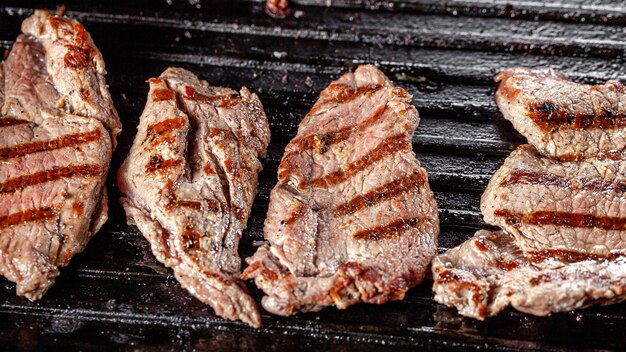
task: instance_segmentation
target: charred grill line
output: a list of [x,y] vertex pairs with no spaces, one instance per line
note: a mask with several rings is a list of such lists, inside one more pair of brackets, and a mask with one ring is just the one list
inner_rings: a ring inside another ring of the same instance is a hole
[[98,129],[93,131],[63,136],[57,139],[46,141],[42,141],[27,143],[11,147],[0,148],[0,161],[2,161],[27,155],[39,152],[48,151],[69,147],[74,147],[78,145],[99,140],[101,136],[101,131]]
[[297,145],[297,150],[315,149],[318,153],[323,154],[334,144],[342,142],[346,140],[355,133],[362,131],[377,121],[387,109],[387,105],[385,105],[375,110],[374,114],[367,118],[356,126],[350,126],[331,132],[320,135],[312,135],[300,138],[293,142],[293,143]]
[[420,172],[416,172],[397,180],[392,181],[376,188],[363,195],[354,198],[336,207],[334,211],[338,216],[349,215],[355,213],[364,208],[373,206],[377,204],[410,192],[419,190],[427,181],[426,176]]
[[585,214],[581,214],[565,212],[541,211],[532,212],[525,214],[512,212],[508,210],[500,209],[494,212],[495,216],[503,217],[508,224],[514,225],[522,223],[534,225],[552,225],[576,228],[599,228],[605,230],[613,230],[622,231],[626,230],[626,218],[619,217],[599,216]]
[[393,136],[382,142],[378,146],[361,158],[349,164],[343,169],[338,170],[322,177],[311,181],[312,186],[321,188],[333,186],[344,182],[367,167],[401,150],[412,148],[409,139],[403,134],[399,135]]

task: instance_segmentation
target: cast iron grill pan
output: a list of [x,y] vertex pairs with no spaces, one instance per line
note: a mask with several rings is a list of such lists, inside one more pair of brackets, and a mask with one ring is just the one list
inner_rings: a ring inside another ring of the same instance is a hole
[[[548,66],[568,72],[575,80],[598,83],[611,78],[626,82],[624,55],[626,47],[626,4],[602,0],[548,1],[470,1],[404,0],[396,1],[334,0],[330,9],[324,0],[301,0],[287,19],[277,20],[265,15],[261,1],[65,1],[67,15],[83,22],[106,59],[110,89],[124,126],[111,166],[109,220],[83,253],[75,257],[43,299],[35,304],[14,295],[15,285],[0,278],[0,349],[87,349],[91,348],[245,350],[403,350],[411,347],[447,350],[496,348],[516,351],[538,349],[622,349],[626,344],[626,303],[537,318],[510,309],[484,322],[460,317],[455,311],[433,302],[430,280],[410,291],[405,300],[381,305],[358,305],[341,312],[333,308],[283,319],[263,312],[263,329],[254,330],[239,322],[224,321],[178,286],[170,271],[156,261],[141,233],[126,223],[114,177],[133,140],[148,88],[146,79],[160,74],[167,66],[180,66],[191,70],[212,84],[237,88],[245,85],[259,94],[271,123],[272,139],[260,178],[260,189],[239,251],[243,258],[253,253],[255,241],[260,241],[270,191],[276,181],[276,170],[286,144],[295,134],[298,124],[327,83],[361,63],[376,63],[396,83],[411,92],[422,119],[413,139],[414,149],[428,174],[439,205],[441,219],[440,252],[461,243],[480,228],[486,228],[479,213],[480,194],[505,157],[524,140],[501,116],[495,104],[492,77],[497,70],[510,66]],[[0,2],[0,53],[10,48],[24,18],[36,7],[54,10],[59,3],[22,0]],[[262,294],[250,284],[257,300]]]

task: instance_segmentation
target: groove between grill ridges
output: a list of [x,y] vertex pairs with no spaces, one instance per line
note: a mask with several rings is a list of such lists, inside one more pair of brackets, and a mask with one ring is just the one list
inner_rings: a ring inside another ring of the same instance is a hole
[[[552,55],[536,55],[523,57],[505,52],[481,52],[453,50],[442,51],[430,48],[411,48],[406,50],[415,51],[413,55],[403,54],[404,61],[398,61],[397,57],[392,58],[376,57],[368,60],[358,57],[360,51],[371,57],[372,53],[361,49],[357,53],[352,47],[353,56],[337,56],[335,52],[315,53],[315,55],[324,54],[323,58],[315,58],[327,61],[332,66],[327,73],[336,74],[345,67],[346,62],[351,61],[353,65],[368,63],[374,60],[381,67],[394,70],[395,81],[402,82],[404,77],[411,77],[411,72],[420,71],[418,76],[425,75],[437,81],[441,79],[472,83],[481,82],[491,85],[494,67],[504,68],[513,65],[520,65],[520,60],[524,61],[524,66],[546,65],[546,59],[550,67],[566,71],[576,80],[589,79],[599,82],[608,79],[626,79],[626,72],[620,72],[622,65],[613,68],[610,60],[572,57],[561,57],[557,58]],[[189,53],[166,52],[154,50],[146,50],[130,55],[128,57],[181,63],[239,67],[243,68],[266,69],[273,67],[282,70],[289,67],[289,72],[312,73],[320,74],[318,65],[311,65],[304,62],[313,59],[306,54],[300,55],[298,51],[292,50],[298,55],[294,56],[290,49],[286,61],[273,59],[274,51],[284,49],[278,46],[273,52],[269,47],[267,51],[257,51],[255,55],[262,55],[255,59],[245,59],[222,56],[212,52]],[[119,56],[123,59],[125,50],[119,50],[119,42],[114,50],[107,58]],[[13,40],[0,40],[0,48],[10,49]],[[100,49],[108,50],[108,43],[104,42]],[[417,55],[421,61],[410,61]],[[176,48],[167,48],[171,51]]]
[[[371,28],[374,24],[362,25],[357,33],[350,31],[340,32],[341,26],[324,28],[316,26],[302,30],[296,30],[286,27],[278,29],[271,25],[265,28],[263,22],[251,24],[239,23],[236,27],[231,23],[223,23],[206,20],[190,20],[182,21],[178,19],[140,15],[126,15],[107,13],[95,13],[80,11],[67,11],[68,15],[88,24],[92,22],[111,23],[127,23],[196,30],[263,35],[281,37],[291,37],[298,36],[302,38],[352,42],[368,42],[373,43],[382,42],[399,45],[404,45],[417,43],[428,44],[429,36],[436,34],[437,40],[432,39],[430,45],[440,43],[442,38],[454,38],[455,33],[463,33],[463,37],[453,47],[473,48],[479,45],[495,48],[498,44],[503,49],[515,48],[524,51],[542,51],[541,46],[551,43],[551,51],[557,50],[566,53],[572,51],[583,56],[623,56],[623,51],[626,46],[618,40],[609,38],[610,31],[614,32],[614,38],[619,38],[619,27],[562,23],[538,22],[545,24],[532,27],[533,22],[511,19],[466,17],[461,21],[454,17],[446,17],[435,23],[445,23],[448,19],[451,23],[448,29],[439,28],[435,31],[429,32],[431,25],[426,25],[410,29],[405,28],[392,30],[393,26],[387,28],[387,32],[381,32],[379,28]],[[553,25],[562,29],[568,28],[576,32],[562,37],[550,37],[558,30],[546,30],[546,35],[527,35],[543,30],[546,25]],[[414,15],[408,23],[418,23],[429,20],[430,16]],[[0,12],[21,13],[26,9],[6,7],[0,9]],[[494,23],[496,27],[483,30],[479,27],[473,28],[477,23]],[[597,36],[602,27],[603,36]],[[570,40],[575,34],[577,41]],[[517,26],[511,26],[511,22],[516,22]],[[521,30],[525,26],[530,28]],[[511,33],[519,30],[519,33]]]
[[[482,1],[447,1],[443,3],[429,0],[407,0],[385,1],[357,0],[336,0],[331,3],[334,8],[342,8],[369,11],[394,11],[443,14],[455,16],[464,15],[479,17],[514,18],[537,18],[543,20],[557,20],[565,22],[588,22],[606,24],[621,23],[626,7],[614,4],[574,1],[570,3],[556,0],[540,1],[523,1],[519,0],[490,2]],[[329,4],[327,0],[295,0],[294,5],[299,9],[304,9],[308,7],[327,8]],[[183,6],[179,3],[173,2],[173,6],[160,4],[152,8],[156,10],[175,9],[197,10],[193,3],[182,2]],[[266,0],[244,0],[239,3],[252,3],[259,7],[264,4]],[[71,1],[66,2],[71,6]]]

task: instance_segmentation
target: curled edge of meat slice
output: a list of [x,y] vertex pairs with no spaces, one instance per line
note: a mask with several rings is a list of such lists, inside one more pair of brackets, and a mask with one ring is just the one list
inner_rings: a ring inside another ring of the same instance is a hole
[[583,258],[579,261],[568,262],[559,257],[541,258],[527,258],[516,243],[514,237],[500,231],[493,232],[481,229],[470,239],[459,246],[439,255],[433,260],[432,269],[434,281],[433,289],[435,301],[450,307],[456,307],[461,315],[483,320],[499,313],[509,305],[522,312],[539,316],[546,316],[552,313],[616,303],[626,300],[626,257],[608,258],[601,260]]

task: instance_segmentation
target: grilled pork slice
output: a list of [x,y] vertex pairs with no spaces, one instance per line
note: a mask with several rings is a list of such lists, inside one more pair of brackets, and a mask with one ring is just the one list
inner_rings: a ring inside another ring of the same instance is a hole
[[481,209],[486,223],[498,226],[510,234],[514,235],[519,246],[529,255],[549,255],[550,251],[565,249],[583,254],[605,256],[626,253],[626,161],[619,161],[590,159],[578,162],[559,162],[552,159],[542,158],[532,146],[524,145],[512,153],[492,178],[481,199]]
[[556,312],[567,311],[598,304],[609,304],[626,300],[626,256],[606,256],[584,255],[566,250],[555,251],[548,256],[525,254],[517,244],[515,238],[501,231],[493,232],[481,230],[472,238],[458,247],[452,249],[436,257],[432,265],[434,284],[435,300],[440,303],[457,308],[462,315],[480,319],[495,315],[510,305],[523,312],[541,316]]
[[73,255],[82,251],[89,240],[107,219],[107,202],[104,184],[112,151],[112,143],[121,126],[106,86],[103,60],[84,28],[76,21],[51,15],[44,11],[37,11],[23,22],[22,30],[25,34],[19,36],[6,60],[0,64],[0,127],[2,135],[0,139],[0,273],[8,279],[15,282],[17,294],[33,300],[40,299],[54,281],[59,272],[58,267],[67,265]]
[[257,189],[257,176],[262,168],[258,158],[264,156],[270,137],[269,125],[259,98],[243,87],[239,94],[228,88],[213,87],[190,72],[179,68],[169,68],[157,79],[150,79],[150,91],[134,143],[118,175],[119,188],[128,196],[122,200],[130,224],[134,222],[151,244],[153,252],[157,259],[172,269],[180,284],[202,302],[209,304],[220,316],[230,319],[240,319],[255,327],[260,327],[260,316],[256,305],[238,278],[241,264],[237,251],[239,240],[245,227]]
[[550,69],[509,68],[499,73],[494,80],[501,83],[496,93],[496,101],[505,118],[511,121],[517,131],[524,135],[543,155],[565,161],[580,160],[588,158],[611,159],[624,159],[626,144],[626,88],[618,81],[609,81],[602,85],[588,85],[574,83],[563,73]]
[[375,66],[367,65],[343,76],[323,91],[311,111],[300,124],[297,135],[288,145],[279,168],[278,183],[271,193],[264,235],[269,244],[263,246],[247,261],[249,265],[242,276],[246,279],[255,279],[256,285],[266,293],[261,305],[273,314],[288,315],[298,312],[317,311],[329,305],[345,308],[359,302],[380,304],[390,300],[402,300],[407,290],[421,282],[435,253],[439,228],[437,206],[429,187],[426,173],[420,166],[412,150],[411,138],[419,120],[418,111],[410,104],[411,96],[403,89],[395,87]]

